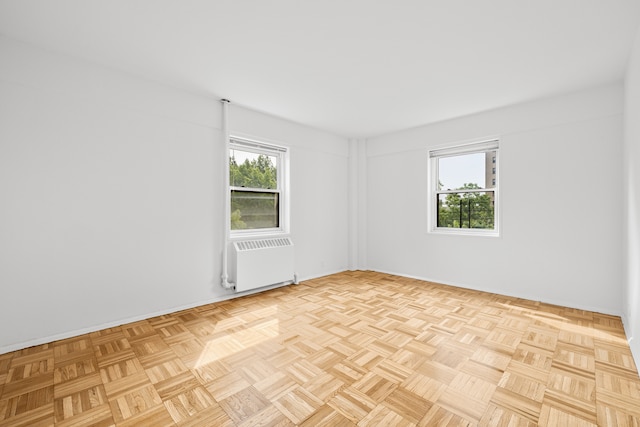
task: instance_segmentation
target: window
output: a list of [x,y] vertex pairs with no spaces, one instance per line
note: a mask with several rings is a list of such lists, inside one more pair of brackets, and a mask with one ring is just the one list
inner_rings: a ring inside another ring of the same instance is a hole
[[264,232],[279,232],[286,231],[286,220],[285,165],[287,148],[232,137],[229,144],[230,226],[232,234]]
[[499,172],[498,154],[499,140],[491,140],[448,147],[429,151],[430,164],[429,231],[446,233],[463,234],[498,235],[498,206],[499,196],[498,192]]

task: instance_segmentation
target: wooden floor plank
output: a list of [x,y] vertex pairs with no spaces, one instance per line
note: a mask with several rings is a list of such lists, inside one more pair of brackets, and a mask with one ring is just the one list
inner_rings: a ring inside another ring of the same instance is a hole
[[190,309],[0,355],[0,426],[215,426],[238,427],[261,426],[429,426],[640,425],[640,380],[619,317],[367,271],[336,274],[240,298]]

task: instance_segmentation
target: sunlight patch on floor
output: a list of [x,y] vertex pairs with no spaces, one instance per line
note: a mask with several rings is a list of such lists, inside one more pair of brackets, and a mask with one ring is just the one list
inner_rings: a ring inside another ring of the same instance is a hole
[[242,351],[278,336],[280,332],[279,319],[269,319],[249,327],[208,341],[197,362],[196,368],[232,355]]

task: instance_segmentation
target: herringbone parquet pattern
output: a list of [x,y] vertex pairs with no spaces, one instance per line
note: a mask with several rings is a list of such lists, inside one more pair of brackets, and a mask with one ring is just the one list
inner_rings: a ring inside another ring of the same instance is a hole
[[640,382],[618,317],[571,309],[372,272],[346,272],[250,296],[191,309],[0,356],[0,426],[373,426],[487,425],[492,426],[577,425],[640,426]]

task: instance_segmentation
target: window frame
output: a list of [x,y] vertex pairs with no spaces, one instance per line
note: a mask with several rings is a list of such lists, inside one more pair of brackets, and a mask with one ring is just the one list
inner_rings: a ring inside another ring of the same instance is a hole
[[[501,236],[500,205],[500,193],[499,189],[500,177],[500,139],[496,137],[461,143],[449,144],[428,149],[428,165],[429,175],[427,209],[428,209],[427,228],[428,233],[447,235],[482,236],[495,237]],[[495,187],[485,187],[475,190],[464,192],[479,192],[494,191],[494,229],[488,229],[438,227],[438,195],[457,191],[451,190],[441,190],[437,189],[439,180],[438,159],[448,157],[486,152],[495,151],[495,157],[492,161],[492,167],[495,167]]]
[[227,225],[229,228],[230,238],[235,239],[250,237],[262,237],[270,235],[280,235],[289,233],[289,188],[288,181],[289,159],[289,148],[284,146],[232,135],[229,138],[229,151],[227,154],[227,163],[231,158],[231,150],[237,150],[257,154],[261,154],[276,157],[276,189],[270,189],[233,186],[229,176],[229,186],[227,192],[229,210],[231,215],[231,196],[233,191],[240,191],[278,194],[278,227],[245,229],[237,230],[231,229],[231,220]]

